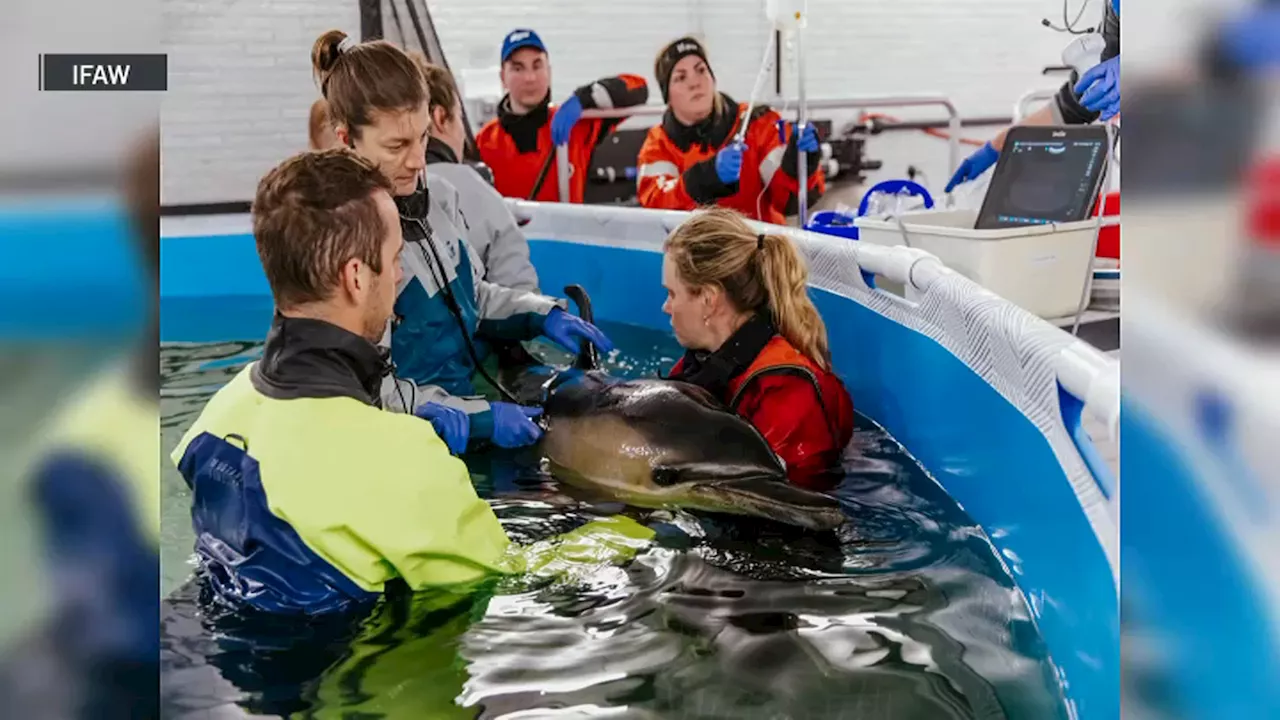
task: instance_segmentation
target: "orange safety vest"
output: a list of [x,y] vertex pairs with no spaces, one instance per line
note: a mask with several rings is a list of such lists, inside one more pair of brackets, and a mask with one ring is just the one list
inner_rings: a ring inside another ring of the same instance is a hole
[[[763,346],[745,370],[730,379],[720,400],[755,427],[774,451],[787,465],[789,479],[793,484],[825,491],[839,482],[839,474],[831,471],[838,468],[840,455],[852,436],[854,421],[853,405],[849,393],[836,375],[823,369],[801,353],[782,336],[776,333]],[[681,358],[672,368],[670,375],[673,379],[684,379],[685,358]]]
[[826,373],[815,363],[797,349],[781,335],[775,335],[765,346],[746,370],[730,381],[728,389],[727,405],[736,412],[745,392],[752,381],[765,373],[793,374],[801,376],[812,382],[816,390],[822,396],[821,379]]
[[[481,159],[491,169],[498,192],[505,197],[551,202],[560,202],[556,148],[551,139],[551,121],[557,105],[545,102],[522,117],[509,113],[509,100],[505,97],[499,106],[499,116],[487,122],[476,136],[475,142]],[[591,163],[595,149],[621,122],[623,118],[582,119],[572,127],[567,147],[570,174],[569,183],[569,202],[582,204]],[[644,104],[647,99],[647,84],[642,77],[624,74],[613,78],[604,78],[574,92],[584,109],[599,108],[604,97],[609,97],[608,106],[619,108]],[[546,174],[535,198],[529,198],[545,165]]]
[[[555,157],[556,150],[551,140],[550,123],[545,121],[537,131],[536,146],[526,152],[520,149],[510,133],[501,126],[497,118],[488,122],[476,136],[476,143],[481,159],[492,170],[496,189],[505,197],[528,199],[544,164],[550,162],[549,167],[535,200],[545,202],[560,202],[557,163]],[[570,202],[583,203],[587,175],[601,125],[601,120],[583,120],[574,126],[567,144],[570,174],[569,182]],[[554,111],[554,105],[548,105],[548,114]]]

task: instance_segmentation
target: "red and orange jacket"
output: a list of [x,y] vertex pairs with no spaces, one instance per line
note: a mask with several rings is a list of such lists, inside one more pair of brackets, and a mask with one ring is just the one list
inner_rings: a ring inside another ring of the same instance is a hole
[[[637,187],[640,204],[647,208],[689,210],[705,205],[717,204],[734,209],[751,218],[776,224],[785,224],[785,214],[796,212],[799,184],[797,178],[798,154],[795,135],[788,123],[788,140],[784,143],[779,137],[780,116],[768,107],[758,106],[752,111],[744,141],[746,145],[739,182],[731,184],[722,183],[715,171],[715,153],[732,142],[747,107],[720,93],[726,111],[712,116],[694,127],[681,124],[668,108],[661,124],[651,128],[638,156]],[[807,153],[808,196],[810,207],[825,191],[825,177],[820,168],[820,152]]]
[[852,400],[842,382],[834,373],[824,370],[796,349],[766,321],[754,319],[745,325],[718,352],[709,354],[688,353],[673,366],[670,377],[702,386],[759,430],[774,451],[786,464],[789,481],[795,485],[821,491],[830,490],[841,481],[840,462],[841,453],[852,437],[854,420]]
[[[511,113],[509,95],[500,102],[497,117],[487,123],[476,136],[476,144],[481,160],[491,168],[498,192],[507,197],[552,202],[559,201],[558,176],[550,121],[555,107],[548,98],[524,116]],[[582,203],[589,169],[594,150],[623,119],[582,119],[573,126],[567,146],[571,173],[569,186],[571,203]],[[646,104],[648,97],[648,85],[641,76],[625,74],[600,80],[577,89],[574,94],[585,109],[605,109],[629,107]],[[540,174],[548,162],[546,174],[535,198],[530,197]]]

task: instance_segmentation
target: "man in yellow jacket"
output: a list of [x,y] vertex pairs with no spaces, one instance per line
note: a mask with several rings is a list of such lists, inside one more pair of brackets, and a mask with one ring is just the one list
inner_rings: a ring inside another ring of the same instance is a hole
[[[215,394],[171,455],[192,492],[196,547],[206,578],[221,597],[265,611],[318,613],[351,609],[377,599],[390,583],[403,582],[412,590],[458,586],[493,574],[524,571],[528,558],[513,547],[489,505],[475,493],[466,468],[425,419],[381,408],[383,380],[394,381],[387,351],[378,345],[392,316],[401,270],[402,237],[391,185],[374,166],[345,149],[299,154],[284,161],[260,181],[253,207],[253,232],[277,310],[261,356]],[[644,542],[652,532],[630,521],[605,521],[606,535]]]

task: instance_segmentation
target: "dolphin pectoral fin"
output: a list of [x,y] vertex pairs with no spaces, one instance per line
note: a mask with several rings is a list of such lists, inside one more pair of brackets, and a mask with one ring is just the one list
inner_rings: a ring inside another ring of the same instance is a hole
[[693,487],[693,494],[726,505],[725,512],[757,516],[817,531],[833,530],[843,524],[846,518],[837,500],[825,494],[801,488],[774,478],[746,478]]

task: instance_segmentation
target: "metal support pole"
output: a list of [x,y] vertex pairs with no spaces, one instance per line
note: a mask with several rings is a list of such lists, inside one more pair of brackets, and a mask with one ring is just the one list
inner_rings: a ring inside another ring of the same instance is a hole
[[[807,115],[804,68],[804,53],[802,43],[803,27],[798,27],[796,31],[796,37],[798,118],[794,140],[798,144],[801,134],[807,125]],[[808,203],[807,192],[808,180],[807,153],[802,151],[797,147],[798,193],[799,227],[804,229],[807,219]]]
[[1013,124],[1021,123],[1024,119],[1035,111],[1031,106],[1036,103],[1045,103],[1053,99],[1057,93],[1057,89],[1037,89],[1029,92],[1020,97],[1015,106]]
[[[359,9],[361,29],[361,41],[365,42],[384,38],[382,8],[382,0],[360,0]],[[394,2],[392,7],[394,11]]]
[[570,165],[568,155],[567,143],[564,145],[560,145],[555,148],[556,156],[556,165],[558,185],[559,202],[564,203],[571,203],[570,186]]

